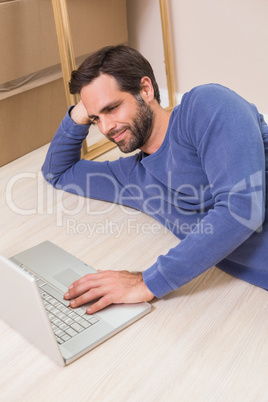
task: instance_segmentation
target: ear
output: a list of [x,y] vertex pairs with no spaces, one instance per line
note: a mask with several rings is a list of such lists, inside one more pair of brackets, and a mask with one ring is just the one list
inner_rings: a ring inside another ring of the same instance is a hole
[[150,103],[154,98],[154,91],[151,80],[149,77],[145,76],[141,78],[141,89],[140,93],[145,102]]

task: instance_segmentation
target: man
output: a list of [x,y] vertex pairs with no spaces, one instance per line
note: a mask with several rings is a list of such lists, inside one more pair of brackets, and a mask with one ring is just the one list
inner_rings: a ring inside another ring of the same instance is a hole
[[[70,93],[80,93],[81,101],[68,111],[51,144],[43,168],[44,177],[55,187],[88,197],[119,203],[138,209],[152,216],[172,231],[182,241],[164,256],[159,256],[155,264],[142,273],[105,271],[85,276],[70,286],[65,298],[70,300],[70,306],[75,307],[90,301],[97,300],[87,311],[93,313],[112,303],[127,303],[149,301],[155,296],[159,298],[183,285],[214,265],[237,277],[261,287],[268,289],[268,252],[267,221],[265,213],[266,185],[266,160],[265,151],[268,147],[268,127],[256,107],[225,87],[213,84],[200,86],[185,94],[180,105],[170,114],[160,106],[159,90],[151,67],[147,60],[135,50],[124,46],[104,48],[87,58],[78,69],[71,74]],[[111,162],[99,162],[80,160],[81,145],[87,134],[90,124],[96,124],[104,136],[116,143],[121,150],[127,153],[140,148],[137,154]]]

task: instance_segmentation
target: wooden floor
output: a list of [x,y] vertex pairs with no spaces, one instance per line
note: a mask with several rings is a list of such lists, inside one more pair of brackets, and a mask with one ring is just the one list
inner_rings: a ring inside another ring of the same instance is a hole
[[[184,401],[225,402],[268,401],[268,292],[235,279],[214,267],[185,286],[160,300],[152,301],[152,312],[64,369],[58,366],[0,320],[0,401],[6,402],[13,401],[92,401],[133,402]],[[159,254],[165,253],[179,241],[152,219],[136,211],[99,201],[82,199],[73,195],[54,190],[44,182],[40,170],[47,146],[36,151],[0,169],[1,200],[0,253],[9,257],[44,240],[52,241],[95,268],[143,270],[153,264]],[[117,151],[112,151],[110,158],[117,157]]]

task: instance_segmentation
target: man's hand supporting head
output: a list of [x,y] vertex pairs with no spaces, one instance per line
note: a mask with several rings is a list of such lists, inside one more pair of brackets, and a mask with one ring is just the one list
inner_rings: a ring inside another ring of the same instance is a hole
[[70,115],[71,119],[77,124],[84,125],[88,125],[90,124],[90,120],[88,116],[87,112],[81,100],[80,100],[76,106],[71,110]]
[[76,281],[69,287],[69,291],[64,295],[65,299],[70,300],[70,306],[74,308],[95,300],[98,300],[87,309],[87,313],[92,314],[112,304],[133,303],[148,301],[152,300],[154,297],[153,293],[148,289],[143,280],[142,273],[133,273],[126,271],[103,271],[99,270],[97,274],[88,274]]

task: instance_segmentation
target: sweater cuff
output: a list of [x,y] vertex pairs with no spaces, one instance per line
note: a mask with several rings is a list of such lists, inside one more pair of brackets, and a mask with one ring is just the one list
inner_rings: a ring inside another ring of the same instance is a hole
[[77,124],[71,119],[70,114],[71,111],[74,106],[71,106],[68,110],[63,120],[62,121],[62,126],[65,133],[70,137],[76,137],[76,138],[80,136],[84,138],[87,136],[90,125],[83,125]]
[[157,263],[157,261],[155,264],[145,271],[143,273],[143,279],[146,285],[153,294],[158,298],[160,298],[164,296],[174,290],[174,289],[170,287],[170,286],[158,270]]

